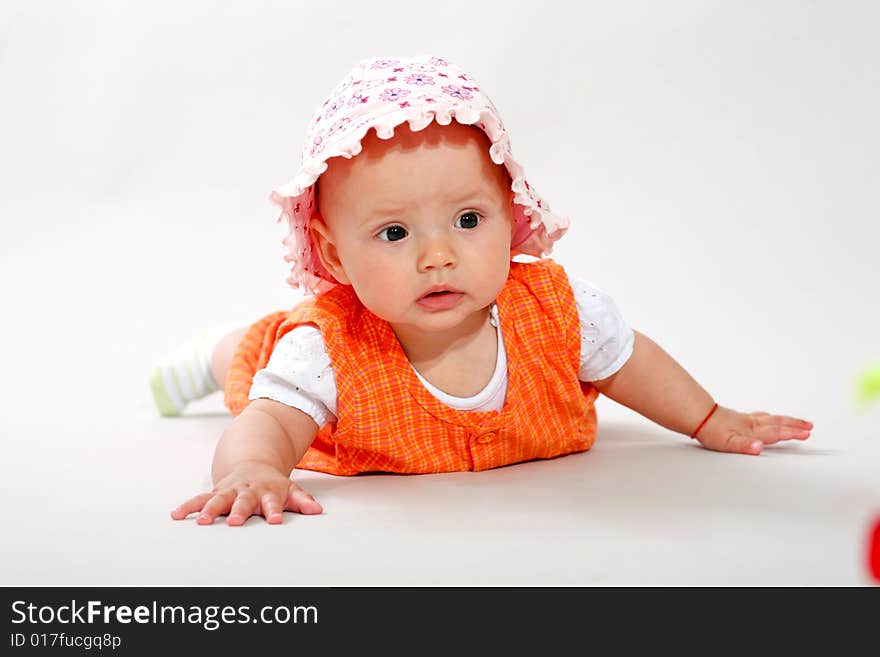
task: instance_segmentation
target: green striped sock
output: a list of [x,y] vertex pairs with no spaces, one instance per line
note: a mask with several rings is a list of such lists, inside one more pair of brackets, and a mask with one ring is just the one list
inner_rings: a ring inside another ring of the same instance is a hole
[[213,349],[222,337],[232,329],[223,328],[205,330],[196,335],[160,361],[151,374],[149,384],[157,408],[162,416],[179,416],[189,402],[206,396],[220,389],[211,374],[210,365]]

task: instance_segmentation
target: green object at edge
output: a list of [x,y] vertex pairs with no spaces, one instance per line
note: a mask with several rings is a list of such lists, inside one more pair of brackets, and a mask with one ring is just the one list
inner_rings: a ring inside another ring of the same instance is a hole
[[860,376],[857,386],[856,394],[858,403],[863,406],[880,397],[880,363],[877,363],[864,371]]

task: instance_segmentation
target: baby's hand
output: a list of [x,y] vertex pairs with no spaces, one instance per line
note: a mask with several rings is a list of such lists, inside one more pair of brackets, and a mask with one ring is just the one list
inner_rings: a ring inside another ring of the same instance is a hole
[[811,422],[785,416],[774,415],[764,412],[742,413],[720,406],[697,435],[697,439],[704,448],[719,451],[758,455],[762,450],[764,445],[790,439],[805,440],[809,437],[813,426]]
[[242,463],[226,476],[217,482],[212,491],[191,498],[171,512],[172,519],[182,520],[191,513],[200,512],[197,520],[198,524],[211,525],[218,515],[228,514],[227,524],[231,526],[241,525],[252,515],[262,515],[270,525],[282,523],[282,512],[286,510],[307,514],[322,514],[322,507],[313,497],[276,469],[264,463],[250,461]]

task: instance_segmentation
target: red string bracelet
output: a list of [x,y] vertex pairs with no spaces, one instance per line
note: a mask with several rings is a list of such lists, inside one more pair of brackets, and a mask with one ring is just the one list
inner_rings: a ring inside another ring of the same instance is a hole
[[716,402],[712,409],[695,431],[690,437],[695,439],[697,435],[702,428],[711,417],[718,408],[718,404]]

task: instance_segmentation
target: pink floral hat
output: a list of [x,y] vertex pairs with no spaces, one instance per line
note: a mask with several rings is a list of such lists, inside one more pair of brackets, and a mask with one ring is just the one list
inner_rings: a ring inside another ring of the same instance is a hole
[[489,153],[493,162],[505,165],[510,175],[514,201],[515,228],[512,243],[512,256],[520,253],[540,257],[550,252],[553,243],[566,232],[570,220],[554,213],[525,178],[523,167],[513,158],[505,127],[492,101],[482,92],[474,79],[446,60],[431,55],[408,58],[371,58],[359,62],[316,111],[309,125],[300,167],[294,178],[271,192],[270,199],[282,208],[278,219],[287,218],[291,230],[283,242],[288,251],[284,258],[293,265],[287,282],[295,288],[302,287],[307,293],[318,294],[337,284],[321,263],[309,233],[310,220],[318,211],[314,184],[327,167],[327,160],[337,156],[352,158],[362,151],[361,141],[371,127],[381,139],[392,139],[396,127],[407,121],[412,131],[422,130],[433,121],[446,126],[454,119],[461,124],[478,125],[492,142]]

